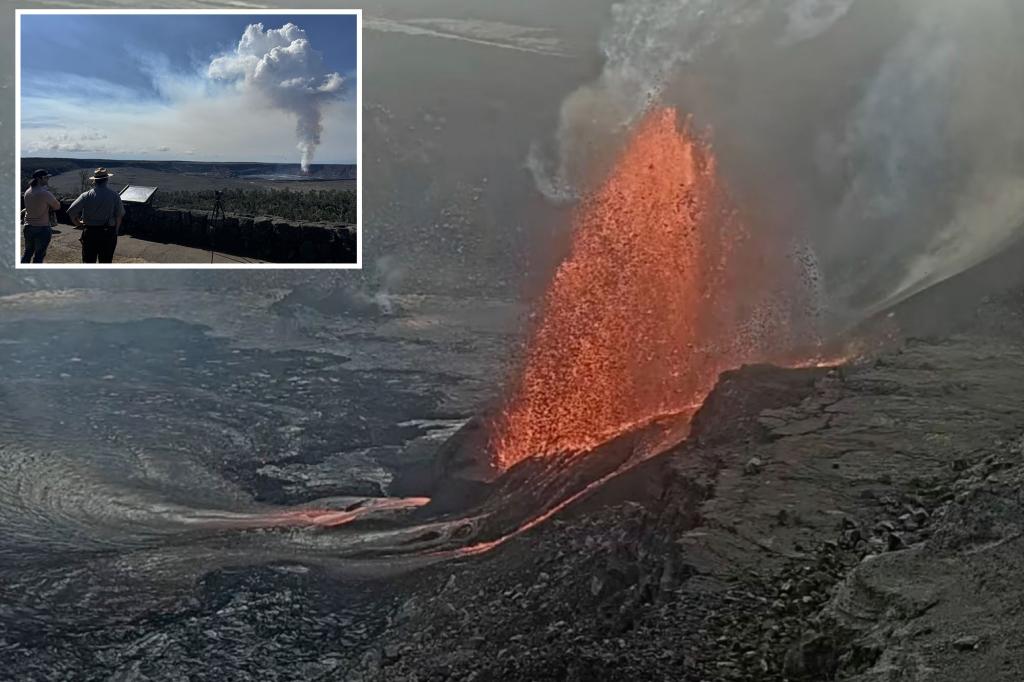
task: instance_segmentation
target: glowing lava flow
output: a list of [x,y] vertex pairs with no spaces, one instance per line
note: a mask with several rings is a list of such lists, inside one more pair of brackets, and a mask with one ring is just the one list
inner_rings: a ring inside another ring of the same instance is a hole
[[588,450],[637,424],[701,403],[722,369],[739,364],[744,354],[740,338],[728,336],[730,313],[738,313],[735,280],[736,251],[747,238],[718,184],[715,160],[708,145],[677,126],[676,110],[659,109],[649,113],[602,187],[583,204],[576,218],[570,255],[558,269],[543,302],[539,324],[529,344],[521,376],[496,424],[493,444],[498,466],[504,470],[530,456]]
[[186,523],[216,528],[233,528],[238,529],[261,528],[308,527],[333,528],[342,526],[363,518],[384,512],[412,510],[424,506],[430,502],[429,498],[416,497],[412,498],[370,498],[344,509],[307,508],[278,510],[259,513],[240,513],[222,512],[194,513],[184,518]]
[[307,509],[283,511],[265,515],[259,518],[260,524],[281,527],[290,526],[332,528],[344,525],[368,516],[387,511],[403,511],[424,506],[430,502],[430,498],[382,498],[368,500],[357,507],[345,510],[315,509]]

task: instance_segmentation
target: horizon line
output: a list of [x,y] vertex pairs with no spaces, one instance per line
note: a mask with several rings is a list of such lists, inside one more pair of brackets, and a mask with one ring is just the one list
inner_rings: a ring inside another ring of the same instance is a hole
[[345,9],[341,8],[300,8],[294,9],[266,7],[258,5],[247,5],[239,8],[146,8],[142,9],[126,8],[82,8],[78,7],[58,8],[15,8],[16,15],[47,15],[76,14],[114,15],[125,14],[170,15],[176,14],[185,15],[197,14],[228,15],[265,14],[270,15],[276,14],[285,15],[293,14],[300,15],[317,15],[328,14],[362,16],[362,8]]
[[[211,163],[236,164],[253,164],[296,165],[301,166],[301,162],[238,160],[216,160],[184,159],[154,159],[132,158],[122,159],[98,156],[92,157],[42,156],[32,155],[28,156],[22,155],[19,160],[24,161],[30,159],[45,159],[79,161],[109,161],[124,162],[137,161],[146,163],[159,162]],[[311,167],[329,165],[358,166],[357,162],[322,162],[309,164]]]

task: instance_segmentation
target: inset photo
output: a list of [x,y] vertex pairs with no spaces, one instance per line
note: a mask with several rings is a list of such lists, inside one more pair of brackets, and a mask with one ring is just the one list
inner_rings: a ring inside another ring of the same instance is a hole
[[361,268],[361,14],[359,10],[18,10],[16,25],[18,210],[15,263],[21,268]]

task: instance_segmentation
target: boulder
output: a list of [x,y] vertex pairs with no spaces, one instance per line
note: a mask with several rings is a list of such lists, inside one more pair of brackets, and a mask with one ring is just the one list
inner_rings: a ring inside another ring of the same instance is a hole
[[241,216],[238,219],[239,245],[243,253],[251,253],[254,240],[254,219],[250,216]]
[[221,223],[219,229],[220,235],[220,239],[225,243],[233,245],[237,248],[241,248],[241,235],[239,227],[239,218],[234,216],[226,216]]
[[207,214],[203,212],[191,213],[191,232],[197,246],[208,248],[210,244],[209,223]]
[[324,262],[315,244],[311,241],[305,239],[299,246],[297,258],[298,261],[304,263],[309,263]]

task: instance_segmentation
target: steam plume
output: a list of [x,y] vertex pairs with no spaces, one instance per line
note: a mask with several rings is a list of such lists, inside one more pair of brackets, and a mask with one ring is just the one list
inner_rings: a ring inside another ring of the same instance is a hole
[[261,23],[247,26],[234,52],[215,58],[208,67],[208,75],[213,78],[238,81],[242,88],[261,95],[269,105],[297,115],[296,131],[303,172],[308,170],[322,133],[322,107],[326,102],[340,97],[344,91],[344,78],[336,72],[327,72],[322,55],[311,47],[304,30],[289,22],[279,29],[265,29]]
[[842,267],[842,252],[869,266],[857,278],[842,270],[835,290],[847,304],[862,305],[871,313],[984,261],[1020,233],[1024,215],[1024,107],[1015,95],[1024,84],[1024,59],[1010,45],[1024,39],[1024,13],[1017,3],[1001,0],[916,2],[911,27],[888,52],[860,102],[845,120],[840,143],[824,170],[846,178],[842,199],[830,219],[826,242],[835,271]]
[[1016,94],[1024,90],[1024,57],[1014,46],[1024,41],[1024,6],[1013,0],[910,0],[900,3],[854,0],[624,0],[615,6],[602,46],[607,61],[600,76],[564,99],[553,144],[535,147],[529,159],[538,189],[557,201],[575,197],[603,174],[632,126],[653,101],[694,113],[698,126],[711,126],[725,177],[743,206],[756,214],[752,229],[776,233],[778,245],[798,243],[821,265],[823,293],[833,324],[848,325],[983,261],[1021,236],[1024,219],[1024,101]]
[[395,313],[394,291],[400,286],[405,276],[406,270],[393,255],[384,255],[376,260],[376,272],[378,283],[378,289],[373,298],[383,315],[391,315]]
[[[606,59],[605,67],[597,80],[576,90],[562,104],[556,140],[557,160],[546,164],[535,146],[526,164],[533,172],[539,189],[551,199],[563,200],[577,196],[580,186],[587,183],[592,168],[604,166],[610,151],[608,141],[618,140],[652,103],[662,97],[664,90],[682,66],[693,62],[731,30],[758,22],[769,13],[769,4],[752,0],[627,0],[612,6],[612,24],[603,38],[601,47]],[[786,10],[787,22],[779,43],[791,44],[810,39],[825,31],[848,10],[854,0],[787,0],[778,5]]]

